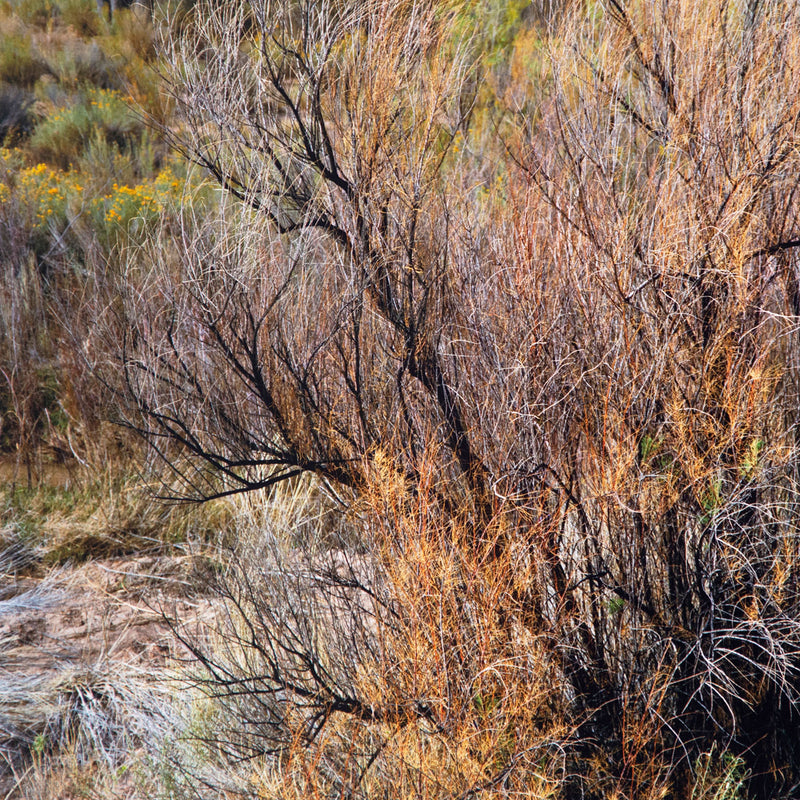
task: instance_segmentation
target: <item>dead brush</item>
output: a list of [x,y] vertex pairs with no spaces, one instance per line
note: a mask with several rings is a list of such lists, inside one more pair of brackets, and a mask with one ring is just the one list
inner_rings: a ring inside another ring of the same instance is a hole
[[[192,775],[228,791],[274,792],[287,797],[325,797],[335,792],[370,798],[392,786],[396,797],[464,795],[474,792],[535,798],[554,796],[566,775],[565,743],[572,734],[561,725],[560,697],[543,639],[526,627],[520,589],[531,579],[531,554],[510,546],[502,559],[493,558],[494,539],[464,553],[453,526],[443,526],[433,497],[420,498],[417,508],[396,508],[395,516],[363,516],[358,548],[320,549],[318,536],[280,536],[280,528],[259,526],[265,518],[278,525],[280,503],[267,497],[245,500],[247,532],[212,585],[220,601],[215,623],[197,628],[174,621],[177,635],[198,661],[190,684],[209,700],[196,700],[197,713],[183,734],[195,745],[174,756],[174,771],[192,784]],[[301,518],[317,507],[310,492],[304,510],[297,497],[291,510]],[[398,496],[376,485],[375,495],[392,504]],[[243,755],[247,766],[234,766]]]
[[468,13],[427,3],[294,4],[268,1],[206,9],[163,43],[183,127],[170,133],[177,148],[215,177],[227,199],[202,219],[191,209],[131,256],[100,327],[119,358],[107,360],[107,382],[139,412],[130,421],[174,470],[174,495],[205,500],[264,490],[311,474],[351,505],[350,530],[327,555],[264,515],[264,544],[244,546],[214,578],[221,618],[206,634],[175,627],[200,664],[196,682],[219,716],[197,736],[213,781],[305,796],[522,797],[553,792],[571,798],[689,796],[696,786],[723,787],[725,768],[704,769],[710,753],[730,754],[753,798],[792,796],[800,782],[800,601],[798,589],[798,324],[800,7],[779,2],[606,3],[589,13],[577,7],[538,31],[543,80],[530,106],[513,91],[492,97],[494,139],[471,127],[493,82],[481,80]]

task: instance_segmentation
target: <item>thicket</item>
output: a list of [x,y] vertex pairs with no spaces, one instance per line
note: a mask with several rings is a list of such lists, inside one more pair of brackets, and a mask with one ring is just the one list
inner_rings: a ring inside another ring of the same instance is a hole
[[464,4],[363,2],[198,4],[196,16],[164,42],[170,85],[183,126],[170,130],[173,145],[217,180],[228,195],[217,213],[184,216],[180,247],[169,249],[172,231],[136,252],[108,325],[125,334],[118,391],[141,411],[140,429],[173,470],[172,493],[200,499],[249,492],[312,474],[351,515],[326,549],[298,534],[239,552],[217,584],[228,614],[208,640],[180,633],[204,669],[196,676],[217,710],[197,734],[222,785],[281,797],[585,797],[792,796],[800,786],[797,553],[798,103],[800,20],[795,2],[606,3],[519,18],[504,31]]
[[800,11],[796,2],[737,0],[514,6],[503,12],[461,2],[198,2],[161,29],[158,47],[176,116],[162,119],[161,136],[219,185],[104,252],[91,278],[92,347],[83,353],[111,399],[166,465],[165,492],[176,499],[230,498],[241,511],[240,540],[210,585],[220,597],[218,621],[203,631],[174,619],[175,632],[195,657],[194,683],[208,699],[196,706],[186,742],[171,749],[167,793],[178,796],[371,797],[792,797],[800,786],[800,611],[798,589],[798,246]]

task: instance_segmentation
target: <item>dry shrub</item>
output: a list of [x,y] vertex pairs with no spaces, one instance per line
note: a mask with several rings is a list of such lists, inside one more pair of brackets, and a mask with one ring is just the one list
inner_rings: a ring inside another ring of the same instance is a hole
[[32,45],[30,36],[15,35],[9,32],[0,38],[0,79],[5,83],[22,88],[31,89],[40,77],[48,73],[48,66],[40,54]]
[[[14,247],[19,232],[14,214],[3,215],[4,229],[0,235],[10,246],[0,264],[0,449],[7,451],[13,446],[16,450],[14,484],[19,476],[30,485],[33,477],[32,442],[47,424],[48,413],[54,406],[53,378],[48,359],[51,344],[47,341],[49,330],[42,277],[32,256],[22,248]],[[24,463],[24,473],[19,475]]]
[[279,796],[473,796],[656,797],[716,791],[731,775],[707,761],[720,752],[735,760],[753,797],[789,796],[800,786],[800,610],[797,586],[797,487],[798,153],[800,21],[795,3],[617,3],[568,14],[546,36],[535,115],[514,91],[495,97],[494,137],[476,118],[489,81],[481,83],[459,7],[371,2],[206,7],[165,46],[185,124],[172,140],[226,189],[231,202],[201,220],[187,210],[176,248],[173,229],[136,254],[105,324],[124,335],[120,370],[106,375],[141,411],[135,423],[173,469],[184,495],[204,499],[260,490],[311,472],[352,505],[357,544],[324,554],[270,544],[263,556],[239,556],[218,586],[227,614],[210,644],[181,632],[206,670],[198,680],[224,711],[198,735],[218,768],[246,757],[259,790]]
[[[197,777],[220,789],[301,797],[382,795],[390,785],[395,797],[468,795],[472,790],[498,796],[546,797],[555,794],[565,774],[564,741],[570,738],[560,711],[561,698],[543,655],[545,648],[521,622],[511,593],[531,568],[519,552],[486,570],[486,552],[464,553],[453,547],[452,530],[431,513],[435,504],[424,503],[399,515],[400,530],[381,516],[368,521],[371,545],[357,549],[320,547],[319,501],[311,494],[295,496],[288,512],[280,495],[239,504],[243,540],[228,557],[229,568],[212,582],[222,603],[215,623],[198,631],[196,621],[175,630],[198,660],[193,682],[213,702],[196,702],[192,724],[181,734],[196,745],[194,753],[175,754],[174,773],[190,784]],[[248,761],[244,768],[235,766],[243,756]]]

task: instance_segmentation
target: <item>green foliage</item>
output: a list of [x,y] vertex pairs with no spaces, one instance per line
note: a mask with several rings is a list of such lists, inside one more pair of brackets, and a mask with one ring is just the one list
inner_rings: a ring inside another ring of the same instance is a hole
[[704,512],[700,519],[700,524],[704,526],[709,523],[721,509],[724,503],[723,488],[723,482],[719,477],[711,479],[700,497],[700,504]]
[[648,460],[656,451],[660,446],[661,442],[659,439],[648,434],[644,434],[641,439],[639,445],[639,457],[643,462]]
[[118,66],[99,44],[97,40],[87,42],[70,36],[60,48],[49,54],[47,60],[50,71],[58,83],[55,88],[62,98],[64,106],[84,103],[84,94],[87,89],[121,90],[123,85]]
[[13,525],[18,535],[29,547],[39,546],[45,537],[48,519],[65,516],[74,513],[87,498],[73,486],[52,486],[45,483],[29,486],[25,483],[21,482],[16,485],[8,487],[0,496],[0,521],[5,525]]
[[520,0],[480,2],[471,0],[458,4],[455,11],[457,19],[456,34],[461,35],[467,32],[471,34],[474,49],[485,65],[492,67],[507,58],[510,46],[523,24],[523,13],[530,5],[530,0]]
[[48,72],[47,65],[33,46],[29,35],[0,33],[0,81],[16,86],[27,88],[32,88],[39,78]]
[[747,479],[752,478],[756,471],[765,443],[763,439],[756,437],[751,440],[747,448],[747,450],[742,460],[740,468],[740,474],[742,478]]
[[618,597],[613,597],[607,602],[607,606],[609,614],[614,615],[620,614],[624,610],[625,606],[625,602],[622,598]]
[[120,152],[134,152],[141,140],[144,128],[142,122],[133,113],[126,100],[119,92],[99,89],[92,89],[85,93],[77,104],[64,106],[56,109],[37,126],[30,140],[29,148],[35,158],[65,169],[76,163],[93,141],[104,141]]

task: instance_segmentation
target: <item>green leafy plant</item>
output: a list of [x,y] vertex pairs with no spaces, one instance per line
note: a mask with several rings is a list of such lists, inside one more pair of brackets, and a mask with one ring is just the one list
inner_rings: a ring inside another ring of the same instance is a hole
[[699,756],[695,764],[695,784],[692,789],[691,800],[744,800],[748,771],[742,758],[737,757],[726,751],[720,752],[715,748],[708,752]]
[[125,98],[118,92],[112,90],[92,89],[84,94],[81,102],[57,108],[37,125],[28,146],[35,157],[66,170],[77,163],[91,141],[101,139],[120,152],[131,152],[139,145],[144,129],[142,121],[135,116]]

